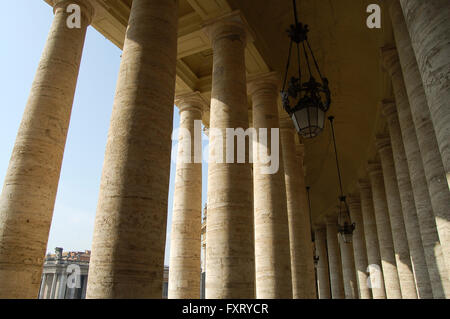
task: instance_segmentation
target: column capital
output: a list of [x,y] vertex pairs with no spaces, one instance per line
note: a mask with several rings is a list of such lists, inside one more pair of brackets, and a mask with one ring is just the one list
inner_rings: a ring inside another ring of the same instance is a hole
[[81,14],[86,18],[88,26],[89,25],[91,24],[95,14],[95,9],[90,0],[53,0],[52,4],[53,6],[53,11],[55,14],[57,10],[61,8],[65,11],[66,11],[67,6],[74,4],[80,6],[81,10]]
[[201,113],[208,109],[209,105],[203,97],[199,92],[191,92],[193,93],[188,93],[177,95],[175,98],[175,104],[179,109],[180,113],[181,112],[194,109],[200,111]]
[[383,101],[382,99],[381,106],[382,114],[386,117],[388,118],[393,115],[397,115],[397,110],[395,101],[392,99],[384,99]]
[[252,76],[247,77],[247,89],[249,95],[252,96],[258,92],[278,94],[279,88],[280,90],[281,80],[279,74],[276,72],[267,72],[267,73],[251,75]]
[[383,66],[388,72],[391,76],[399,70],[400,70],[400,62],[397,50],[395,46],[393,45],[389,45],[381,48],[381,55]]
[[328,214],[325,216],[325,221],[326,225],[337,225],[338,221],[338,217],[336,213],[337,212],[333,212]]
[[348,196],[347,197],[347,202],[350,208],[355,207],[360,207],[361,205],[360,199],[360,195],[358,194],[352,194]]
[[368,163],[367,170],[369,174],[375,174],[382,173],[382,167],[380,162],[376,161],[369,161]]
[[322,223],[315,222],[314,221],[312,226],[315,233],[316,232],[326,232],[326,225]]
[[244,45],[253,42],[255,38],[245,18],[238,9],[234,11],[226,14],[216,18],[206,21],[203,25],[203,29],[209,38],[212,44],[219,39],[224,38],[230,38],[234,40],[241,40]]
[[371,190],[371,188],[370,181],[366,178],[362,178],[364,179],[359,179],[358,181],[358,185],[361,191],[362,190]]
[[391,144],[390,137],[385,135],[380,135],[378,136],[377,136],[375,144],[376,144],[376,147],[379,152],[384,150],[384,149],[392,147],[391,146]]

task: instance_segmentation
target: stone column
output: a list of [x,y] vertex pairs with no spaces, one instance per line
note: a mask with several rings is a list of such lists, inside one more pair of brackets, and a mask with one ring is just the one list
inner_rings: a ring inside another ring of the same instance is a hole
[[[246,30],[239,13],[235,12],[207,24],[206,29],[212,43],[213,53],[213,66],[212,93],[210,123],[210,149],[208,171],[208,200],[206,278],[206,299],[226,299],[255,298],[254,235],[253,212],[253,190],[251,170],[251,165],[245,157],[243,163],[238,163],[234,155],[230,163],[225,163],[225,155],[220,158],[219,154],[236,155],[237,147],[225,149],[226,128],[246,130],[249,125],[248,114],[245,63]],[[230,135],[229,142],[233,140],[235,136]],[[239,151],[245,154],[246,150],[239,148]]]
[[[415,203],[415,199],[411,182],[409,169],[401,130],[395,103],[391,101],[384,101],[382,105],[384,114],[387,118],[391,139],[393,158],[389,157],[389,160],[394,159],[395,169],[405,225],[406,233],[414,270],[419,298],[424,299],[429,299],[433,298],[432,288],[421,233],[421,229]],[[421,164],[420,158],[411,158],[411,168],[415,168]],[[431,215],[427,215],[424,221],[432,224],[433,220]],[[432,259],[430,265],[432,268],[435,264]],[[433,256],[433,250],[426,255]],[[431,243],[424,247],[430,248]],[[418,202],[418,207],[423,203]],[[423,239],[427,240],[426,234]],[[413,131],[408,134],[415,134]],[[393,85],[396,89],[398,85]],[[414,136],[408,137],[413,139]]]
[[331,299],[331,293],[328,263],[327,249],[326,236],[326,227],[315,229],[315,240],[317,256],[319,257],[317,267],[318,299]]
[[445,176],[445,172],[439,150],[421,77],[399,0],[391,1],[390,12],[403,77],[397,75],[398,79],[396,82],[402,81],[396,90],[397,109],[410,173],[422,237],[434,298],[450,298],[450,283],[448,269],[450,257],[450,209],[450,194]]
[[344,285],[343,280],[342,267],[341,258],[338,240],[337,225],[337,217],[328,217],[326,221],[327,242],[328,254],[329,267],[330,277],[331,293],[332,299],[345,299]]
[[49,299],[55,299],[55,295],[58,279],[58,274],[56,273],[54,273],[52,277],[52,283],[50,292],[50,296]]
[[[283,163],[279,163],[281,159],[280,152],[279,118],[277,101],[280,81],[278,76],[272,72],[258,77],[251,80],[248,86],[253,106],[253,127],[256,131],[257,140],[253,148],[253,156],[254,160],[253,169],[254,201],[256,288],[256,298],[261,299],[292,299],[293,293],[292,287],[291,266],[289,239],[289,230],[286,199],[286,189]],[[271,156],[270,162],[265,161],[267,156]],[[266,137],[261,136],[265,131]]]
[[[447,178],[448,184],[450,185],[450,111],[449,103],[450,97],[449,72],[450,68],[450,24],[448,20],[450,13],[450,2],[446,0],[423,1],[419,0],[400,0],[412,44],[418,64],[428,103],[433,123]],[[447,240],[448,244],[448,237],[441,238],[441,242]],[[447,235],[449,230],[447,225]]]
[[[366,271],[370,272],[369,278],[370,282],[370,287],[373,299],[386,299],[386,295],[382,270],[382,266],[377,228],[374,209],[371,186],[368,180],[363,179],[358,181],[361,203],[361,209],[365,243],[366,247],[368,263],[369,265]],[[352,208],[350,205],[350,210],[352,214]]]
[[300,191],[298,195],[300,202],[302,214],[303,220],[302,224],[304,229],[302,232],[304,241],[306,247],[310,247],[310,249],[306,251],[305,260],[306,264],[306,272],[308,276],[306,283],[308,285],[306,289],[306,299],[317,299],[317,291],[315,283],[316,282],[315,278],[314,251],[314,244],[312,241],[311,225],[309,207],[305,178],[306,173],[304,164],[305,148],[305,144],[296,144],[296,154],[297,164],[299,167],[299,171],[298,180]]
[[180,115],[180,129],[178,139],[178,148],[172,218],[169,272],[168,299],[200,299],[201,259],[202,185],[202,149],[201,126],[202,110],[207,106],[200,94],[196,92],[177,97],[175,102],[179,109]]
[[65,299],[65,294],[67,286],[67,278],[66,269],[68,268],[63,268],[63,271],[61,275],[61,279],[60,286],[58,292],[58,299]]
[[302,180],[304,175],[302,167],[296,158],[295,135],[295,130],[292,128],[281,127],[281,134],[282,154],[284,164],[289,225],[289,231],[291,255],[291,264],[293,284],[293,295],[294,299],[315,299],[316,292],[315,285],[314,263],[309,223],[309,217],[308,207],[302,199],[302,192],[307,191]]
[[342,261],[342,267],[343,279],[344,285],[345,299],[358,299],[358,292],[356,275],[355,268],[355,263],[353,251],[353,247],[352,243],[345,243],[339,235],[338,237],[339,243]]
[[133,0],[128,28],[127,29],[104,161],[94,232],[87,290],[87,298],[161,298],[164,264],[164,258],[171,151],[171,140],[176,70],[178,1],[154,0]]
[[386,138],[378,138],[376,144],[381,161],[388,209],[394,247],[396,257],[397,269],[399,277],[401,290],[403,299],[417,299],[414,275],[411,263],[411,258],[406,233],[401,204],[399,191],[391,146],[389,137]]
[[351,219],[354,224],[355,222],[355,229],[352,236],[352,242],[354,257],[359,296],[360,299],[371,299],[372,295],[368,286],[368,280],[369,278],[367,274],[368,264],[368,260],[364,235],[364,230],[363,219],[361,209],[361,201],[359,195],[352,195],[347,198]]
[[81,290],[80,299],[85,299],[86,296],[87,286],[88,277],[85,275],[86,276],[82,276],[84,277],[82,289]]
[[402,295],[400,285],[399,276],[397,270],[396,257],[394,251],[394,247],[391,226],[390,222],[385,189],[381,164],[377,162],[370,162],[368,168],[371,186],[376,224],[383,272],[386,295],[388,299],[401,299]]
[[39,292],[38,299],[44,299],[44,293],[46,280],[47,274],[43,273],[41,279],[41,283]]
[[[0,199],[0,298],[37,298],[38,294],[48,236],[50,228],[71,112],[87,27],[91,22],[93,10],[89,3],[81,0],[57,1],[54,7],[55,15],[31,90],[13,150]],[[67,4],[77,4],[81,6],[81,28],[69,28],[66,23],[69,15],[66,11]]]

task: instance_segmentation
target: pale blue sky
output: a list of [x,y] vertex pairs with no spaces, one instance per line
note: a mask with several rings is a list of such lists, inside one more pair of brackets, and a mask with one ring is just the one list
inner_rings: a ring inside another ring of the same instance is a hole
[[[88,30],[78,82],[67,141],[56,203],[47,251],[53,251],[54,247],[62,247],[66,250],[80,250],[91,249],[92,235],[105,147],[120,60],[121,51],[90,26]],[[0,54],[0,181],[2,187],[17,132],[35,73],[53,18],[52,9],[42,0],[16,0],[3,3],[3,16],[0,20],[1,47]],[[175,167],[172,159],[169,199],[168,225],[170,225]],[[207,165],[203,164],[203,204],[206,200],[206,179]],[[174,128],[179,126],[178,110],[174,109]],[[168,226],[165,264],[168,264],[169,230]]]

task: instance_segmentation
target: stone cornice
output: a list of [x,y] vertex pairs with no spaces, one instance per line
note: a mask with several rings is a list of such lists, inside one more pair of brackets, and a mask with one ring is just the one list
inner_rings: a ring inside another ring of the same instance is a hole
[[95,14],[95,9],[90,0],[53,0],[52,3],[53,8],[53,12],[56,13],[56,10],[60,8],[64,7],[64,11],[67,6],[73,4],[79,5],[81,10],[81,14],[87,19],[87,23],[89,26],[92,22]]

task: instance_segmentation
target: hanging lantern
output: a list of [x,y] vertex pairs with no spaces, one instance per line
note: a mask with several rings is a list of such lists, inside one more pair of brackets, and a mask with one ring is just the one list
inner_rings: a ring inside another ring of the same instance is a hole
[[[317,136],[323,131],[325,122],[326,113],[329,109],[331,102],[331,95],[327,78],[323,77],[321,73],[317,62],[308,40],[308,34],[309,30],[308,25],[304,25],[298,21],[296,0],[293,1],[295,24],[290,26],[290,28],[287,32],[290,39],[290,46],[283,87],[281,94],[283,107],[292,119],[297,132],[302,136],[306,138],[312,138]],[[297,49],[298,71],[298,77],[293,76],[287,84],[287,80],[294,43]],[[302,76],[302,56],[307,67],[304,78],[310,77],[305,82]],[[316,81],[313,72],[319,77],[320,82]],[[314,66],[314,71],[309,60],[312,59]]]
[[333,122],[335,117],[331,116],[327,119],[329,119],[331,127],[334,147],[336,164],[337,168],[338,178],[340,189],[340,194],[339,199],[340,203],[339,207],[338,224],[338,232],[341,237],[345,243],[352,243],[352,235],[355,228],[355,224],[351,220],[348,206],[346,201],[346,197],[343,195],[343,191],[341,173],[338,158],[337,146],[336,141]]
[[342,196],[338,199],[340,199],[340,208],[338,218],[338,232],[345,244],[346,243],[352,243],[352,238],[353,232],[355,228],[355,223],[352,223],[351,220],[348,206],[346,202],[346,196]]

